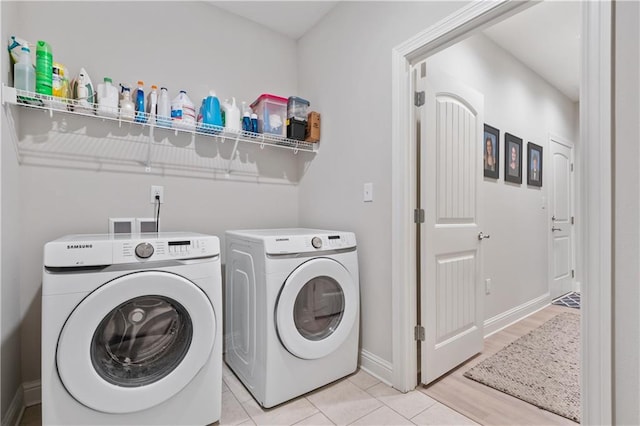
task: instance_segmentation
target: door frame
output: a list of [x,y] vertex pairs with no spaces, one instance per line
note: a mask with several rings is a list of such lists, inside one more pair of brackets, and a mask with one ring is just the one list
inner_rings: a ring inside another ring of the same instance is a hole
[[[583,299],[581,329],[581,387],[582,424],[612,424],[612,142],[612,35],[613,25],[612,2],[582,2],[582,73],[580,85],[580,134],[582,171],[578,187],[582,218],[579,222],[582,245],[580,252]],[[417,354],[415,349],[414,328],[416,321],[416,244],[414,216],[416,183],[415,140],[412,130],[412,100],[410,72],[411,64],[421,58],[450,46],[506,17],[521,11],[536,3],[503,0],[473,2],[392,49],[392,298],[393,362],[392,385],[403,392],[414,389],[417,384]]]
[[[570,161],[572,165],[575,164],[575,146],[573,142],[567,139],[553,133],[549,133],[547,138],[548,144],[548,149],[549,153],[547,158],[548,170],[553,167],[553,155],[552,144],[556,143],[564,146],[571,150],[571,157]],[[551,289],[554,279],[553,233],[549,233],[548,236],[548,267],[549,293],[552,294]],[[576,167],[570,178],[571,194],[571,215],[575,217],[579,217],[576,199],[576,178],[578,171],[578,167]],[[576,259],[576,248],[578,245],[576,241],[578,234],[574,225],[570,231],[572,237],[570,254],[572,267],[578,273],[578,265]],[[578,276],[573,277],[571,291],[579,291]],[[548,215],[548,219],[547,224],[551,226],[552,222],[553,211],[550,207],[547,211]],[[550,193],[548,199],[549,207],[553,201]],[[555,180],[555,174],[552,174],[552,179]]]

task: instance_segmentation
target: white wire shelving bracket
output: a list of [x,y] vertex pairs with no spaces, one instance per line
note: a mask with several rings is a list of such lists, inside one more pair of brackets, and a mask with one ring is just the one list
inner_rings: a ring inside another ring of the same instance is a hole
[[289,150],[296,154],[300,152],[318,153],[318,144],[298,140],[290,139],[276,135],[232,130],[221,127],[198,123],[174,125],[170,119],[164,121],[148,113],[136,113],[134,120],[119,119],[119,108],[108,111],[110,115],[97,114],[98,109],[96,104],[70,99],[54,97],[15,89],[2,83],[2,105],[9,104],[48,111],[50,117],[53,117],[54,112],[102,120],[115,121],[121,127],[123,123],[137,125],[150,128],[145,167],[146,172],[151,172],[154,128],[160,128],[172,130],[177,135],[181,133],[191,134],[192,144],[194,143],[196,135],[217,140],[222,144],[227,140],[234,140],[234,145],[231,156],[228,161],[227,174],[231,173],[231,166],[238,149],[239,142],[250,144],[259,145],[262,150],[265,146]]

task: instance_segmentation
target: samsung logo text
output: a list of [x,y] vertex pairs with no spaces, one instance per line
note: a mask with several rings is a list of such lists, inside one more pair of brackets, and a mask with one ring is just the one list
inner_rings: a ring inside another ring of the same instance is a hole
[[75,244],[71,245],[67,245],[67,249],[81,249],[92,248],[92,244]]

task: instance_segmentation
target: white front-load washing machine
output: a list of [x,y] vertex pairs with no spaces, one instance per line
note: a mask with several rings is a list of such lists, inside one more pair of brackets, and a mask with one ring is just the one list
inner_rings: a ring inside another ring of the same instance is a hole
[[222,291],[219,241],[217,237],[191,233],[161,233],[120,236],[98,235],[71,235],[45,244],[42,298],[42,425],[132,425],[153,424],[178,425],[205,425],[219,421],[221,408],[222,326]]
[[352,373],[357,369],[359,330],[359,280],[355,234],[343,232],[307,229],[231,230],[225,233],[226,276],[225,285],[225,361],[262,406],[269,408],[308,392]]

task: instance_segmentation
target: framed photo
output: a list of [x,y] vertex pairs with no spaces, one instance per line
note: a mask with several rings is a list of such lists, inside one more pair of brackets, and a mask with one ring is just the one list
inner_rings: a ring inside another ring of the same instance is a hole
[[483,151],[484,177],[499,179],[499,130],[489,125],[484,124]]
[[522,139],[508,133],[505,133],[505,181],[520,184],[522,183]]
[[527,163],[528,165],[527,184],[533,186],[542,187],[543,169],[543,147],[530,142],[528,142],[527,147]]

